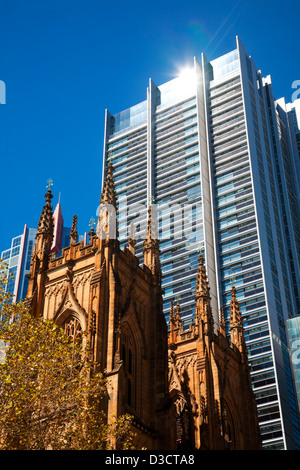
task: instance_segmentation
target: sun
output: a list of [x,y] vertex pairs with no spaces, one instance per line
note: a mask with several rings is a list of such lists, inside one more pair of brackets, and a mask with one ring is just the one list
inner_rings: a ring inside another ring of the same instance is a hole
[[179,69],[178,79],[181,83],[183,88],[187,89],[194,88],[196,84],[196,77],[194,68],[189,67],[185,67],[180,70]]

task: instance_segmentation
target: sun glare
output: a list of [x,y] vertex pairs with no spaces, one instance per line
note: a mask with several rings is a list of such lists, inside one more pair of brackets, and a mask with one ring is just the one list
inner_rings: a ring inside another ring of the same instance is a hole
[[181,82],[182,82],[182,86],[189,88],[195,86],[195,72],[193,68],[189,68],[187,67],[180,70],[179,73],[178,77]]

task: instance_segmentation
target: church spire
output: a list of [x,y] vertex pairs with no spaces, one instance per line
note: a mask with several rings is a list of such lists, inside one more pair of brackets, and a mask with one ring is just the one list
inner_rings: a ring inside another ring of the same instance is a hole
[[206,270],[204,266],[204,259],[202,254],[200,254],[198,259],[199,263],[199,265],[197,273],[196,288],[196,298],[203,297],[207,298],[208,299],[210,295],[209,293],[209,289],[207,277]]
[[77,243],[78,236],[77,227],[77,215],[74,215],[73,218],[72,225],[70,233],[70,237],[71,245],[73,245]]
[[144,244],[144,263],[152,272],[158,276],[160,283],[161,271],[160,263],[159,254],[160,256],[159,244],[157,226],[156,219],[156,215],[155,211],[152,211],[153,206],[150,206],[148,213],[148,217],[147,232]]
[[183,322],[181,316],[181,308],[178,300],[176,307],[176,317],[175,321],[176,323],[176,327],[179,328],[181,327]]
[[33,250],[30,271],[27,277],[29,278],[27,298],[28,297],[31,312],[36,315],[39,315],[42,310],[44,299],[44,281],[49,264],[49,256],[51,252],[52,241],[54,234],[54,228],[53,215],[51,201],[53,197],[51,190],[53,183],[50,178],[47,182],[47,192],[45,195],[46,200],[39,219],[36,236],[36,242]]
[[135,244],[136,246],[135,233],[134,225],[132,222],[130,225],[130,230],[128,242],[129,247],[129,251],[133,254],[135,254]]
[[204,264],[204,259],[202,254],[200,253],[198,260],[199,261],[199,265],[197,273],[196,288],[196,310],[195,315],[197,323],[202,321],[204,325],[204,331],[208,334],[213,334],[213,319],[210,302],[210,291],[206,271]]
[[95,219],[92,217],[89,222],[90,229],[88,233],[89,237],[89,238],[90,243],[92,239],[96,234],[94,228],[95,223]]
[[38,224],[36,237],[39,235],[43,235],[47,237],[52,241],[53,235],[53,227],[54,229],[53,220],[53,209],[51,203],[53,196],[51,190],[53,183],[50,178],[47,182],[47,187],[48,189],[45,195],[46,200],[42,210]]
[[183,324],[183,322],[181,318],[181,310],[180,305],[178,300],[176,307],[174,309],[174,303],[172,299],[170,307],[169,323],[170,325],[170,331],[169,342],[172,343],[176,343],[178,338],[179,338],[180,331]]
[[231,288],[232,296],[230,307],[230,319],[231,327],[241,327],[242,325],[242,320],[238,301],[236,297],[236,289],[234,285],[232,285],[232,290]]
[[117,209],[117,199],[115,189],[115,185],[113,176],[113,172],[114,168],[110,161],[106,169],[106,176],[104,180],[100,201],[98,221],[97,224],[97,235],[99,238],[104,240],[108,238],[111,239],[118,239],[117,219],[116,215]]
[[105,177],[103,186],[100,200],[100,204],[111,204],[116,210],[117,206],[117,199],[115,189],[115,185],[113,175],[114,168],[111,162],[109,162],[106,169],[106,177]]
[[148,211],[148,213],[147,232],[146,243],[150,244],[154,247],[158,247],[158,238],[157,227],[156,214],[154,210],[153,212],[153,207],[151,204],[148,210]]
[[220,307],[219,327],[220,333],[224,335],[222,336],[226,336],[226,325],[224,316],[224,312],[223,307]]
[[175,325],[175,319],[174,304],[173,300],[171,300],[170,306],[170,310],[169,321],[171,325]]
[[243,323],[242,316],[240,310],[239,303],[236,297],[236,289],[233,284],[231,289],[232,295],[230,306],[230,328],[231,344],[234,344],[240,351],[245,360],[246,351],[246,347],[244,333]]

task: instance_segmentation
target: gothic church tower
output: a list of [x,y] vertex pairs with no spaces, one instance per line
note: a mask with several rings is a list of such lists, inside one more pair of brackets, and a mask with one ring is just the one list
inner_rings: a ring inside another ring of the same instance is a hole
[[120,251],[115,217],[116,203],[112,164],[107,167],[107,174],[103,187],[100,202],[100,208],[96,232],[92,227],[89,233],[89,243],[77,242],[77,217],[74,216],[69,247],[63,249],[61,256],[51,255],[52,227],[51,187],[47,191],[45,204],[40,218],[29,278],[28,301],[33,315],[53,320],[64,329],[67,334],[79,337],[86,331],[90,346],[90,354],[93,360],[100,364],[108,379],[107,420],[128,413],[134,417],[133,425],[136,436],[136,446],[151,450],[172,448],[171,403],[168,392],[168,362],[167,327],[162,308],[162,294],[160,280],[159,250],[157,241],[152,238],[151,229],[151,210],[149,214],[148,232],[145,242],[144,264],[140,268],[138,259],[134,253],[134,237],[133,233],[128,247]]

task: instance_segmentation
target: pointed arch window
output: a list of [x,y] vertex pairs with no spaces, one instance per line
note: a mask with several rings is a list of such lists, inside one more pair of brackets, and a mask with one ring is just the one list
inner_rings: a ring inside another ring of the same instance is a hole
[[64,323],[63,326],[62,324],[65,333],[73,342],[74,343],[81,342],[82,340],[82,328],[79,320],[74,316],[70,316]]
[[126,394],[125,398],[127,405],[132,408],[136,408],[136,401],[135,388],[136,382],[135,378],[136,370],[135,363],[134,344],[132,336],[128,329],[125,327],[126,334],[123,334],[122,340],[121,353],[121,358],[123,362],[126,375],[126,384],[125,388]]
[[234,428],[232,416],[230,412],[230,410],[226,402],[224,400],[223,405],[222,417],[223,437],[224,441],[225,449],[230,450],[234,450],[236,449],[234,433]]

